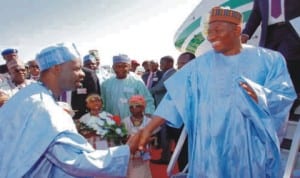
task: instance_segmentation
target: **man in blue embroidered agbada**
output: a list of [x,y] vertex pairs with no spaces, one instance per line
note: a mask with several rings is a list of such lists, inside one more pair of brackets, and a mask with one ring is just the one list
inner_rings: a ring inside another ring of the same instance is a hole
[[40,82],[34,83],[22,89],[7,102],[0,110],[0,177],[6,178],[35,177],[43,178],[44,177],[63,178],[70,177],[124,177],[126,176],[130,153],[136,151],[132,143],[138,141],[134,136],[129,140],[127,145],[112,148],[105,150],[94,150],[90,144],[78,133],[70,115],[61,108],[56,100],[65,90],[73,90],[81,86],[81,81],[84,77],[84,73],[81,69],[81,62],[79,54],[74,44],[64,43],[51,46],[41,51],[37,56],[37,61],[41,71]]
[[264,177],[281,177],[281,169],[278,134],[286,121],[291,106],[296,96],[283,56],[277,52],[258,47],[242,45],[240,40],[242,16],[238,11],[217,7],[211,10],[208,26],[208,39],[214,49],[193,60],[165,82],[167,93],[154,113],[154,117],[151,123],[142,132],[140,143],[141,150],[152,130],[165,122],[171,126],[179,128],[182,124],[186,124],[188,135],[189,163],[188,178],[205,177],[221,177],[232,178],[241,177],[245,178]]

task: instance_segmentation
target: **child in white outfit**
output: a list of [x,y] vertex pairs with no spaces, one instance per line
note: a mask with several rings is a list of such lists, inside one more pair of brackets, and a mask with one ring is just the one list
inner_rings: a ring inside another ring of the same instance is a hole
[[[139,130],[143,128],[150,122],[151,118],[144,115],[144,111],[146,106],[146,103],[144,97],[140,95],[133,95],[129,100],[129,104],[131,115],[131,116],[124,118],[123,122],[125,125],[129,135],[137,133]],[[145,151],[146,152],[137,151],[135,154],[131,155],[131,159],[129,163],[128,173],[128,177],[131,178],[150,178],[152,177],[150,168],[149,163],[150,158],[150,154],[149,150]]]
[[[102,111],[102,105],[103,105],[101,97],[97,94],[90,94],[86,99],[86,106],[89,110],[89,112],[83,115],[79,120],[79,122],[81,122],[92,128],[96,130],[98,130],[98,128],[93,128],[94,127],[96,126],[99,127],[99,124],[94,124],[98,122],[103,122],[103,121],[112,117],[112,114],[109,113],[105,111]],[[106,140],[100,137],[102,136],[94,134],[92,135],[84,135],[85,137],[92,146],[96,149],[104,149],[108,148],[108,145]]]

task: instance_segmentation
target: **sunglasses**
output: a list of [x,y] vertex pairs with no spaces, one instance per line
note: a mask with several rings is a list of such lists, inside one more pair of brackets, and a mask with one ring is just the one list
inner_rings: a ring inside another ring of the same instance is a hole
[[37,65],[32,65],[28,67],[31,68],[37,68],[38,70],[39,66]]
[[26,69],[15,69],[14,71],[17,73],[22,72],[26,72]]
[[102,100],[98,98],[91,98],[87,101],[90,102],[101,102]]

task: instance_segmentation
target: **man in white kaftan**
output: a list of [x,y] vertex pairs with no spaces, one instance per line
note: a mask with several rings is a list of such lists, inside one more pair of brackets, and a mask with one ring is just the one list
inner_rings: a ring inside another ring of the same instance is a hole
[[26,79],[26,69],[24,64],[21,60],[17,59],[11,59],[6,63],[7,69],[8,67],[9,76],[0,79],[0,92],[2,92],[6,94],[10,97],[14,95],[16,93],[21,89],[34,82],[36,81],[31,79]]

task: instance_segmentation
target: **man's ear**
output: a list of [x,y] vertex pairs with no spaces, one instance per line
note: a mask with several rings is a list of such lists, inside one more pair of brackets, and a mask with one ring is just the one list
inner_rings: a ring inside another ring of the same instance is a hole
[[55,72],[60,72],[61,70],[61,65],[57,65],[53,66],[54,73]]
[[234,31],[239,37],[241,35],[242,29],[241,25],[236,25],[234,29]]
[[55,75],[59,74],[59,72],[60,74],[62,69],[61,65],[56,65],[50,68],[51,73],[53,73]]

